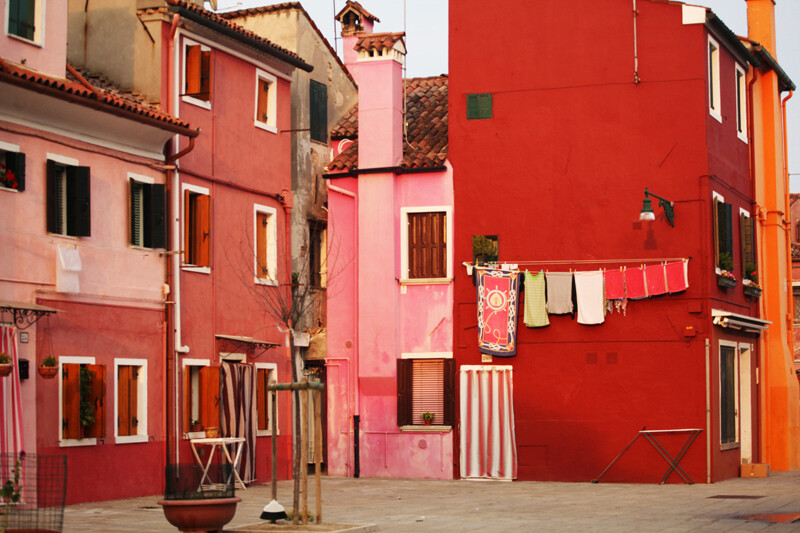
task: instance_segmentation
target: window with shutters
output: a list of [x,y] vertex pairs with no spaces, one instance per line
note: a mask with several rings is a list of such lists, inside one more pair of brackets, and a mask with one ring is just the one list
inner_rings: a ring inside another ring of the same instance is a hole
[[493,115],[493,100],[492,93],[484,93],[480,94],[467,94],[467,119],[491,119]]
[[709,114],[717,120],[722,123],[720,95],[720,72],[719,45],[717,41],[709,36],[707,45],[708,77],[708,92]]
[[46,171],[47,211],[46,217],[47,231],[54,234],[73,236],[77,237],[90,236],[91,232],[90,185],[90,171],[89,167],[78,166],[77,161],[70,158],[65,158],[48,154]]
[[317,220],[309,220],[309,241],[308,252],[310,280],[311,286],[317,288],[325,288],[327,284],[327,239],[326,222]]
[[129,174],[129,222],[129,241],[132,246],[148,248],[164,248],[166,244],[166,207],[165,184],[155,184],[151,178]]
[[256,95],[255,120],[254,124],[259,128],[264,129],[273,133],[277,133],[277,77],[257,68],[256,73]]
[[204,429],[211,427],[220,428],[220,374],[218,366],[210,366],[210,360],[184,359],[183,364],[183,414],[184,432],[189,432],[192,421],[198,421]]
[[327,106],[327,86],[314,80],[310,80],[309,94],[310,96],[310,135],[312,140],[324,143],[327,143],[328,139]]
[[212,51],[206,46],[188,40],[184,42],[184,79],[182,100],[210,109],[210,104],[212,89]]
[[732,208],[731,204],[725,202],[723,197],[714,192],[713,211],[715,239],[715,252],[717,275],[724,271],[732,274],[734,270],[733,230],[732,217]]
[[740,211],[740,229],[741,251],[742,279],[758,284],[759,283],[755,241],[756,236],[755,223],[749,212],[742,209]]
[[739,357],[736,344],[726,341],[720,341],[719,377],[720,403],[720,443],[723,448],[734,447],[739,441],[739,419],[738,415],[739,393]]
[[[272,425],[272,409],[273,395],[267,388],[270,383],[277,383],[277,363],[255,363],[256,373],[256,399],[257,421],[257,436],[267,436],[271,435]],[[276,403],[276,411],[278,407]]]
[[25,154],[19,151],[19,146],[0,141],[0,190],[4,190],[20,192],[25,191]]
[[452,251],[448,244],[452,239],[452,209],[448,207],[401,208],[401,272],[403,282],[418,283],[431,282],[448,282],[452,277]]
[[13,36],[35,42],[41,42],[41,24],[43,5],[43,0],[9,0],[8,5],[8,17],[7,34]]
[[415,354],[397,360],[397,426],[426,426],[424,414],[429,412],[433,417],[431,426],[455,426],[455,361],[450,357],[421,357]]
[[276,285],[278,280],[277,273],[277,227],[276,220],[277,212],[275,208],[262,205],[254,205],[254,221],[255,225],[254,232],[254,258],[255,280],[256,284]]
[[736,101],[736,114],[737,134],[738,138],[747,143],[747,107],[746,84],[746,77],[744,69],[736,63],[735,67]]
[[146,442],[148,438],[147,433],[147,359],[115,359],[115,383],[116,395],[115,399],[116,443],[123,443]]
[[184,239],[183,262],[186,266],[202,267],[203,272],[209,272],[211,247],[210,202],[209,190],[205,188],[184,184],[183,189],[183,235]]
[[71,357],[61,356],[59,360],[61,375],[59,382],[60,390],[59,418],[60,422],[60,446],[79,446],[96,444],[96,439],[104,437],[105,401],[105,366],[96,364],[93,357]]

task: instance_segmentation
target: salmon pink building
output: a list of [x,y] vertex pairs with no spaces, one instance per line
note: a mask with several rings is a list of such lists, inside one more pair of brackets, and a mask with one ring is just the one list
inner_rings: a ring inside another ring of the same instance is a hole
[[334,143],[334,159],[328,166],[328,347],[326,356],[328,407],[328,473],[342,476],[452,478],[454,396],[452,338],[453,273],[453,204],[452,169],[447,160],[447,77],[402,79],[405,44],[402,33],[372,33],[375,17],[356,2],[348,1],[337,17],[342,25],[344,62],[358,84],[358,105],[330,132]]
[[[771,234],[769,218],[779,216],[782,175],[777,164],[776,95],[794,86],[779,67],[738,38],[709,9],[671,2],[609,0],[577,0],[566,2],[513,2],[488,9],[483,2],[456,2],[450,10],[449,159],[453,166],[455,224],[454,247],[454,273],[453,347],[459,396],[458,472],[462,477],[584,481],[712,482],[738,476],[742,465],[767,462],[780,469],[795,468],[796,380],[789,380],[786,319],[787,241]],[[756,79],[772,81],[769,120],[753,110],[761,100]],[[758,15],[750,9],[751,24],[770,23],[769,10]],[[487,28],[502,28],[502,38],[487,38]],[[489,414],[473,425],[475,409]],[[660,445],[669,457],[655,453]]]

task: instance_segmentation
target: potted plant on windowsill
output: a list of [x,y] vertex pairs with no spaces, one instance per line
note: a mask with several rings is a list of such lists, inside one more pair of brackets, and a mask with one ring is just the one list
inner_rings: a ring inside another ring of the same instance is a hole
[[11,372],[13,367],[10,356],[5,352],[0,352],[0,377],[8,376]]
[[752,264],[748,264],[745,269],[744,279],[742,279],[744,294],[756,298],[760,297],[762,293],[762,289],[758,282],[758,276],[756,267]]
[[429,411],[427,411],[422,414],[422,418],[425,425],[432,425],[435,415]]
[[55,357],[50,354],[42,359],[38,368],[38,372],[43,378],[48,379],[54,379],[58,372],[58,368],[57,361]]
[[190,432],[201,432],[203,431],[203,427],[201,422],[200,421],[196,419],[192,419],[190,423]]
[[720,254],[719,259],[718,266],[716,270],[717,280],[718,286],[722,288],[731,288],[736,286],[737,281],[735,276],[733,273],[733,261],[730,253],[725,252],[725,253]]

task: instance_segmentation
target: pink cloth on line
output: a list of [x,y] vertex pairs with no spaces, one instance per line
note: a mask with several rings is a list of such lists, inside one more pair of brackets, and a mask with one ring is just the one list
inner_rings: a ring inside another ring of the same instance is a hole
[[647,297],[647,292],[645,282],[644,270],[638,266],[634,268],[627,268],[625,271],[626,293],[628,299],[642,299]]
[[620,300],[625,298],[625,278],[624,273],[620,268],[615,270],[608,270],[604,272],[605,282],[605,298],[608,300]]
[[655,296],[667,293],[664,265],[662,264],[655,265],[645,266],[645,275],[647,286],[647,292],[649,296]]
[[665,268],[667,281],[667,288],[670,293],[675,293],[684,291],[688,289],[688,261],[675,261],[677,262],[668,263]]

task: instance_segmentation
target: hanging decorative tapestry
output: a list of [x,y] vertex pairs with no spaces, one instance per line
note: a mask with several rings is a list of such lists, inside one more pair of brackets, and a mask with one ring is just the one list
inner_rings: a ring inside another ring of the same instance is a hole
[[491,270],[481,268],[476,270],[476,279],[478,311],[479,348],[481,353],[500,357],[516,355],[516,339],[520,282],[522,277],[519,271]]

